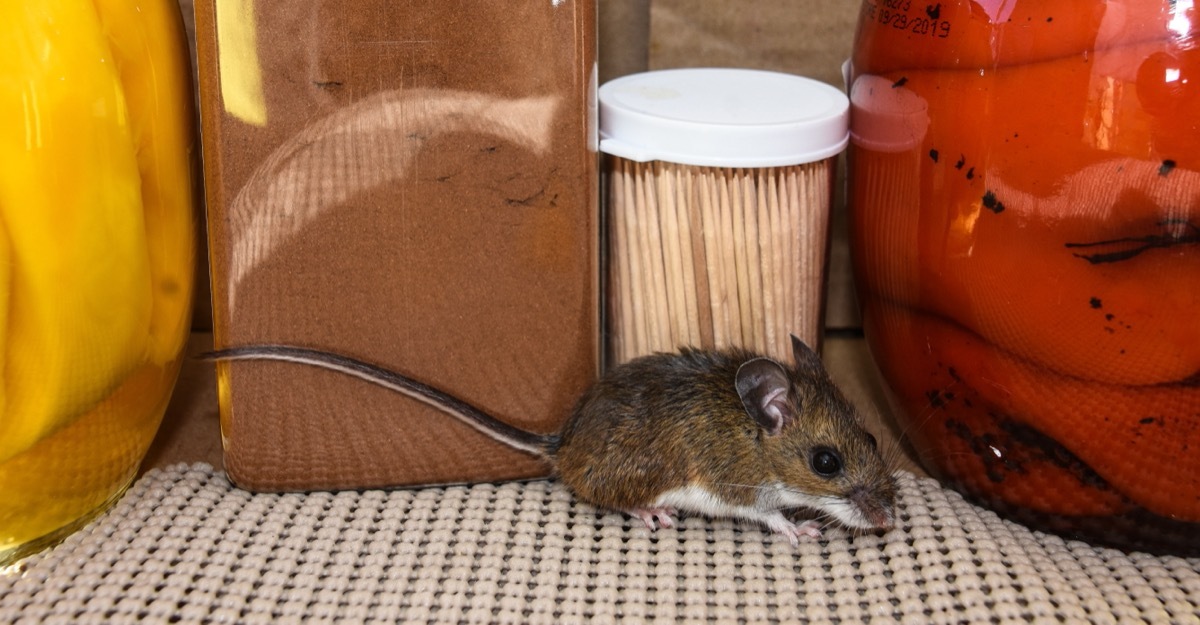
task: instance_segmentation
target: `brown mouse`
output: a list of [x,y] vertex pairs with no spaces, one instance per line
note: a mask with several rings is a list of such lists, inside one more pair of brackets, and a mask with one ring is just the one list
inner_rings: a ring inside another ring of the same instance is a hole
[[855,409],[833,383],[816,353],[793,335],[793,367],[743,349],[705,350],[690,348],[640,357],[610,369],[582,396],[558,435],[534,434],[506,424],[470,404],[420,382],[372,364],[320,350],[272,345],[237,347],[203,354],[207,360],[276,360],[308,364],[352,375],[434,406],[507,445],[545,458],[566,486],[585,502],[637,516],[649,528],[673,526],[677,511],[756,521],[796,543],[801,536],[821,537],[818,520],[796,525],[782,511],[804,507],[826,514],[851,529],[887,529],[894,523],[895,482],[872,437],[861,425]]

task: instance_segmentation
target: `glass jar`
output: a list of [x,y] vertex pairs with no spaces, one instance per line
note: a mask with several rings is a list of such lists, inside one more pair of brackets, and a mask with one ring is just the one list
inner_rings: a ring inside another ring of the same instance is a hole
[[[387,367],[462,399],[515,427],[535,432],[557,432],[580,394],[594,381],[600,360],[598,160],[596,153],[596,1],[332,0],[251,3],[201,0],[195,1],[201,120],[216,347],[282,344],[322,349]],[[224,470],[238,487],[260,491],[373,488],[534,478],[549,474],[546,463],[460,423],[432,405],[320,368],[277,362],[217,363]]]
[[1190,0],[950,1],[864,0],[850,70],[852,136],[849,163],[852,245],[865,332],[876,361],[892,392],[903,428],[924,465],[947,483],[1005,514],[1045,530],[1129,548],[1188,553],[1200,551],[1200,247],[1200,56],[1195,37],[1200,16]]
[[0,252],[6,270],[0,284],[0,367],[4,373],[0,387],[0,566],[5,566],[66,536],[116,500],[133,479],[164,414],[188,337],[194,270],[194,122],[190,72],[181,13],[174,0],[38,0],[4,4],[0,11],[0,116],[9,126],[0,136]]

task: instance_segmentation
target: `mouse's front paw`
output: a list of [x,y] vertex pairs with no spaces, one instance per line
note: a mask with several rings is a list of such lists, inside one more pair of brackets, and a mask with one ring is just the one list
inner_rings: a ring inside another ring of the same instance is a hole
[[674,527],[676,523],[674,517],[677,511],[673,508],[664,506],[665,507],[643,508],[637,508],[625,511],[630,515],[642,521],[649,530],[653,531],[660,527],[666,529],[670,529]]
[[802,536],[807,536],[816,539],[822,539],[821,523],[815,520],[808,520],[801,524],[793,526],[793,534],[798,538]]
[[777,519],[771,518],[767,524],[769,529],[776,533],[784,535],[794,546],[799,544],[801,537],[809,537],[813,539],[820,539],[822,535],[819,522],[815,520],[809,520],[798,525],[789,521],[781,515]]

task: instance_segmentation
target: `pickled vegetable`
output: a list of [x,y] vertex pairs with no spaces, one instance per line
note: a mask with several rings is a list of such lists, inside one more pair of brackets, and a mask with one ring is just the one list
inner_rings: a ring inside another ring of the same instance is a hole
[[111,499],[132,477],[158,425],[176,375],[189,328],[194,260],[194,137],[190,71],[178,5],[166,0],[32,0],[0,4],[0,115],[9,126],[0,136],[0,260],[7,269],[0,279],[0,555],[67,524]]
[[[1038,513],[1059,529],[1079,528],[1080,519],[1124,518],[1136,526],[1110,523],[1112,543],[1169,545],[1168,532],[1192,536],[1181,549],[1200,549],[1200,288],[1200,74],[1200,51],[1194,43],[1200,16],[1189,4],[1153,1],[956,2],[931,4],[866,0],[853,61],[851,182],[852,234],[858,285],[868,339],[924,463],[946,480],[999,509]],[[1122,530],[1141,534],[1122,541]]]

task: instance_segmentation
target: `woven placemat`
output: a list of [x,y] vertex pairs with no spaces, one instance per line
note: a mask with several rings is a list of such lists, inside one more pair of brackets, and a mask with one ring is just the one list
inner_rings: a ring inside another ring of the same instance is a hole
[[584,622],[911,622],[918,623],[1129,622],[1200,623],[1200,559],[1128,554],[1030,531],[970,504],[931,480],[900,473],[899,527],[884,535],[851,535],[839,529],[827,530],[825,539],[793,547],[785,539],[736,522],[687,517],[678,529],[650,532],[633,520],[578,504],[559,484],[549,481],[410,490],[299,494],[253,494],[234,488],[222,473],[207,465],[182,465],[147,473],[113,509],[56,548],[27,560],[20,571],[0,576],[0,622],[182,622],[186,623],[389,622],[557,623]]

